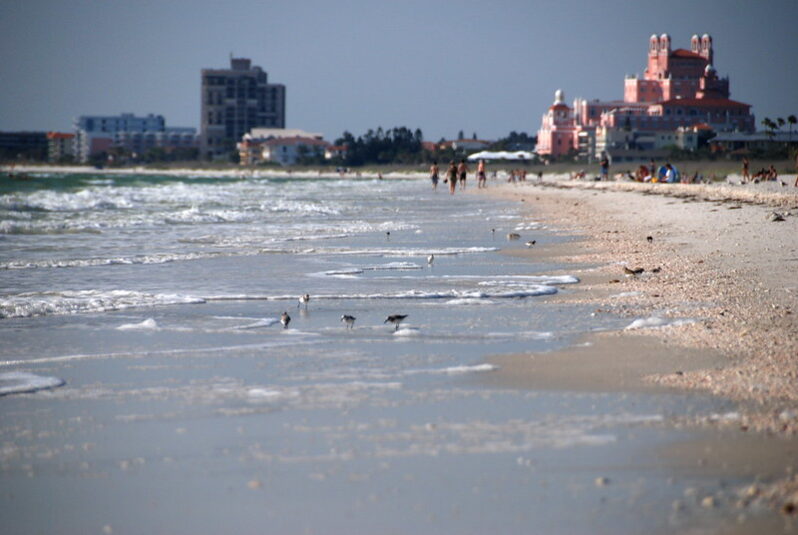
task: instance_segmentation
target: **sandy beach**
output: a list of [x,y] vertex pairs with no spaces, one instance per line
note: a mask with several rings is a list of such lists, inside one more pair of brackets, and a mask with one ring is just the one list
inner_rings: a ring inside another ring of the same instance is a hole
[[[713,448],[709,443],[684,450],[681,454],[706,451],[721,464],[741,467],[743,458],[761,468],[756,477],[769,482],[738,490],[737,510],[755,503],[794,517],[798,496],[798,478],[793,474],[798,450],[798,256],[798,195],[792,187],[777,191],[769,185],[677,185],[574,181],[562,178],[495,187],[489,193],[518,200],[529,206],[528,218],[546,223],[547,228],[576,238],[566,244],[550,245],[542,243],[516,253],[533,258],[548,258],[567,263],[582,282],[549,298],[595,306],[595,315],[612,314],[630,319],[626,330],[594,334],[577,347],[562,352],[494,357],[501,370],[492,378],[517,387],[625,391],[656,388],[706,392],[733,402],[735,410],[699,421],[673,416],[673,426],[703,426],[725,434],[726,448]],[[768,472],[763,458],[778,459]],[[643,271],[638,274],[627,273],[624,268]]]

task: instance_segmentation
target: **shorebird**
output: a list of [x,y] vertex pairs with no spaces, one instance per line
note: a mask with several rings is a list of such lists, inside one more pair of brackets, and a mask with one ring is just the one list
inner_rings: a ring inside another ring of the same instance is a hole
[[530,248],[536,244],[536,240],[526,241],[526,246]]
[[625,266],[624,267],[624,272],[625,274],[635,276],[640,274],[644,272],[644,268],[639,268],[631,269]]
[[432,266],[434,262],[434,254],[430,254],[427,258],[427,264],[430,266]]
[[652,243],[653,241],[653,237],[651,236],[647,236],[646,239],[648,243]]
[[386,239],[389,240],[391,235],[390,231],[386,231]]
[[287,328],[291,320],[290,316],[284,311],[281,316],[280,321],[280,322],[283,326],[284,329]]
[[303,303],[305,306],[306,311],[307,309],[309,300],[310,302],[310,297],[307,293],[299,297],[297,308],[299,308]]
[[516,240],[521,238],[520,234],[516,233],[508,233],[507,238],[509,240]]
[[355,321],[357,319],[353,316],[349,315],[342,315],[341,317],[341,321],[345,323],[348,329],[352,329]]
[[406,315],[401,315],[395,314],[397,315],[391,315],[386,318],[384,322],[384,323],[388,323],[389,322],[394,324],[395,326],[395,330],[398,330],[400,323],[408,316]]

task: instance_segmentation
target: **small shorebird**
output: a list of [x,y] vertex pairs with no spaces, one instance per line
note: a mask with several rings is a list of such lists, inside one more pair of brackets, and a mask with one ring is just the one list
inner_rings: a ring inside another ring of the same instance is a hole
[[386,318],[384,322],[384,323],[388,323],[389,322],[394,324],[395,326],[395,330],[398,330],[400,323],[408,316],[406,315],[401,315],[395,314],[397,315],[391,315]]
[[341,321],[345,323],[348,329],[352,329],[355,321],[356,317],[349,315],[342,315],[341,317]]
[[507,238],[509,240],[517,240],[521,238],[520,234],[516,233],[508,233]]
[[284,329],[287,328],[291,320],[290,316],[284,311],[281,316],[280,321],[280,322],[283,326]]
[[430,254],[427,258],[427,264],[430,266],[432,266],[434,262],[434,254]]
[[652,243],[653,241],[653,237],[651,236],[647,236],[646,239],[648,243]]
[[390,231],[387,231],[386,234],[386,239],[389,240],[391,235]]
[[536,244],[536,240],[526,241],[526,246],[530,248],[534,246]]
[[644,272],[644,268],[639,268],[631,269],[625,266],[624,267],[624,273],[628,275],[635,276],[640,274]]
[[309,300],[310,302],[310,297],[307,293],[299,297],[297,308],[299,308],[303,303],[305,306],[306,311],[307,309]]

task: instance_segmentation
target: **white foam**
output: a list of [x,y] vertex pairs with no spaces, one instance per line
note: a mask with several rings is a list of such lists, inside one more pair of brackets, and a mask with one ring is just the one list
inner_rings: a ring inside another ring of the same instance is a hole
[[648,328],[659,328],[673,326],[678,326],[690,324],[696,321],[691,319],[672,320],[654,316],[651,317],[638,319],[629,324],[625,329],[630,330]]
[[65,381],[59,378],[42,376],[24,372],[6,372],[0,374],[0,396],[11,394],[33,392],[44,389],[54,388],[64,385]]
[[139,323],[124,324],[117,327],[117,330],[159,330],[159,327],[156,321],[152,318],[148,318]]
[[181,304],[196,304],[205,302],[200,298],[176,294],[150,294],[136,291],[120,290],[109,291],[91,290],[81,290],[79,291],[59,291],[26,293],[0,298],[0,318],[29,317],[56,314],[68,314],[92,312],[101,312],[133,308]]
[[446,301],[445,305],[457,306],[480,305],[491,305],[495,303],[489,299],[479,298],[459,298]]
[[419,328],[409,327],[402,327],[394,332],[394,336],[403,337],[411,337],[420,335],[421,333]]

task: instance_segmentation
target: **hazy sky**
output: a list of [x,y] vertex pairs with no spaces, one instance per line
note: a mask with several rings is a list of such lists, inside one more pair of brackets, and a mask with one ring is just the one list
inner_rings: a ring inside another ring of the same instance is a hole
[[347,129],[358,136],[369,128],[403,126],[422,129],[426,139],[453,138],[459,130],[487,139],[502,137],[512,130],[535,133],[557,87],[563,89],[568,103],[575,97],[621,99],[625,74],[643,74],[649,35],[669,32],[674,48],[689,48],[690,35],[708,33],[713,36],[717,73],[730,77],[732,98],[751,104],[757,119],[798,114],[798,0],[528,1],[341,0],[193,0],[5,0],[0,5],[0,130],[72,130],[72,120],[79,115],[163,114],[169,126],[200,126],[200,69],[228,67],[230,54],[248,58],[268,72],[270,81],[287,85],[287,126],[321,132],[331,141]]

